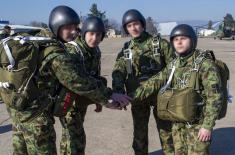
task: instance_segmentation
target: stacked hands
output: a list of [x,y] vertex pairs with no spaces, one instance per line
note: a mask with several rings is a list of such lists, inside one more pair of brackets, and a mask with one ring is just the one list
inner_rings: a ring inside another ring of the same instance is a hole
[[106,104],[106,107],[112,109],[123,110],[121,109],[127,110],[126,107],[127,106],[129,105],[132,100],[132,98],[126,95],[117,93],[113,93],[110,98],[108,102],[110,103]]

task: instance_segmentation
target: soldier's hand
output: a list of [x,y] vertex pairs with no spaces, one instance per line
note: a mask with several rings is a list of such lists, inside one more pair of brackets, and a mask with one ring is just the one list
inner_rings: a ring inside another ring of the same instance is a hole
[[129,105],[129,104],[132,100],[132,98],[126,95],[117,93],[113,93],[111,97],[111,99],[115,102],[119,103],[121,108],[123,108]]
[[206,142],[206,141],[210,141],[211,137],[211,131],[204,128],[202,128],[199,130],[198,137],[199,141]]
[[94,111],[98,113],[101,112],[102,112],[102,105],[101,105],[97,103],[94,105],[96,105],[96,109]]

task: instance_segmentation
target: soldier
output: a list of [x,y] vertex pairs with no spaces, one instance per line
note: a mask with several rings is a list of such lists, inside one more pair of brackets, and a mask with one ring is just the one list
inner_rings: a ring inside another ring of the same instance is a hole
[[[100,76],[101,68],[101,53],[98,46],[103,39],[105,35],[105,28],[103,22],[100,18],[96,17],[89,17],[84,21],[81,32],[81,36],[77,36],[75,40],[67,43],[66,44],[68,50],[78,63],[84,64],[84,68],[86,72],[89,76],[93,77],[102,83],[107,87],[107,80]],[[60,154],[69,155],[69,154],[76,155],[81,154],[85,154],[86,136],[84,131],[83,124],[85,117],[88,105],[91,104],[96,104],[96,112],[102,112],[102,106],[98,103],[94,102],[83,96],[79,96],[76,100],[73,108],[67,113],[66,117],[60,118],[63,125],[62,133],[62,137],[60,145]]]
[[3,31],[0,35],[0,40],[6,38],[10,36],[11,31],[11,27],[7,25],[5,27],[4,25],[4,30]]
[[[161,72],[147,81],[136,90],[135,100],[141,100],[152,94],[156,94],[160,90],[158,97],[158,117],[173,121],[172,130],[175,152],[176,155],[209,155],[209,146],[211,142],[211,133],[220,110],[223,97],[221,86],[221,79],[216,65],[214,62],[206,53],[196,49],[197,43],[197,38],[196,34],[191,26],[184,24],[177,26],[172,30],[170,38],[171,43],[176,53],[176,58]],[[173,105],[170,107],[166,107],[166,103]],[[168,111],[171,111],[174,115],[173,117]],[[180,111],[177,107],[181,108]]]
[[[62,107],[62,111],[66,110],[66,107],[71,96],[78,94],[82,96],[85,96],[91,100],[102,104],[109,108],[113,108],[118,109],[120,100],[112,100],[120,97],[122,99],[122,104],[128,104],[129,97],[113,93],[112,90],[99,83],[95,78],[87,76],[87,75],[83,70],[82,64],[74,63],[74,61],[64,48],[65,47],[57,41],[55,40],[45,44],[39,48],[41,50],[38,57],[32,59],[37,60],[32,62],[31,66],[40,65],[34,68],[32,74],[28,76],[27,82],[22,84],[23,92],[20,87],[17,94],[11,89],[17,86],[11,83],[6,85],[6,82],[1,81],[1,96],[9,112],[13,122],[13,154],[19,155],[24,154],[29,154],[52,155],[56,154],[55,137],[55,131],[53,127],[54,121],[53,115],[59,105],[57,99],[65,98],[65,102]],[[4,73],[7,72],[6,67],[9,63],[5,64],[2,60],[5,58],[1,55],[0,71]],[[66,29],[61,31],[62,40],[69,38],[66,31]],[[9,67],[14,70],[16,66],[19,67],[22,65],[14,65],[11,58],[9,58],[10,63]],[[71,8],[62,5],[61,15]],[[52,11],[50,16],[49,25],[51,24],[51,18],[54,12]],[[52,21],[56,25],[58,20]],[[16,68],[15,73],[21,69]],[[8,96],[12,94],[13,100]],[[3,44],[6,46],[7,42]],[[1,51],[2,54],[6,52]],[[18,75],[13,78],[19,77]]]
[[[128,35],[129,33],[132,38],[130,41],[125,43],[120,53],[118,54],[112,75],[113,81],[112,80],[113,91],[125,94],[126,93],[131,96],[135,91],[138,86],[143,82],[147,80],[152,76],[156,74],[164,68],[167,62],[168,62],[173,58],[173,54],[171,50],[170,45],[167,41],[159,36],[154,37],[145,31],[146,27],[146,23],[145,19],[141,13],[137,10],[132,9],[127,11],[123,16],[122,23],[123,28]],[[156,97],[152,96],[146,100],[141,100],[142,104],[137,104],[133,103],[131,108],[133,120],[134,129],[133,148],[136,155],[146,155],[148,152],[148,124],[150,115],[151,107],[154,107],[153,111],[156,111]],[[171,126],[170,122],[160,120],[155,114],[154,116],[156,121],[163,150],[164,154],[174,154],[173,145],[171,134]]]

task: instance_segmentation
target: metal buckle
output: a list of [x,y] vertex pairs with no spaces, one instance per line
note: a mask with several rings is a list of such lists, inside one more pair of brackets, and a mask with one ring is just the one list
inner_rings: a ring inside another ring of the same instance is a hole
[[132,59],[132,53],[131,49],[127,48],[129,49],[125,49],[123,52],[124,54],[124,58],[128,59]]

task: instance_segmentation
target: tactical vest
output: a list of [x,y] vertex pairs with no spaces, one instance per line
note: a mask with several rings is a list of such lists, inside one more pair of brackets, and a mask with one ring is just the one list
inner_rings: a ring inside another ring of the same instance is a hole
[[[51,38],[39,37],[31,36],[28,34],[23,33],[19,37],[19,34],[5,39],[1,41],[0,48],[0,92],[2,99],[7,106],[19,112],[24,113],[29,110],[32,111],[37,111],[40,109],[44,109],[50,105],[51,105],[51,101],[50,97],[56,97],[52,95],[61,94],[62,91],[56,93],[51,91],[47,91],[49,88],[47,85],[42,87],[43,83],[46,84],[52,83],[46,79],[40,77],[40,72],[49,61],[59,55],[59,53],[64,52],[64,49],[59,46],[57,41],[51,40]],[[25,121],[30,118],[25,118],[21,117],[19,121]],[[52,91],[51,87],[55,87],[51,84],[50,89]],[[27,113],[28,117],[31,117],[29,113]],[[54,84],[57,82],[51,82]],[[46,80],[44,81],[40,79]]]
[[131,93],[135,91],[137,89],[141,82],[145,81],[162,70],[162,69],[166,64],[164,58],[164,54],[161,47],[161,42],[162,40],[159,33],[159,35],[155,36],[150,39],[146,42],[147,48],[143,50],[145,51],[140,51],[140,55],[135,56],[133,52],[134,48],[132,44],[131,45],[131,41],[124,44],[124,47],[122,51],[123,52],[122,54],[125,60],[126,65],[126,69],[128,76],[125,84],[127,92],[127,93]]

